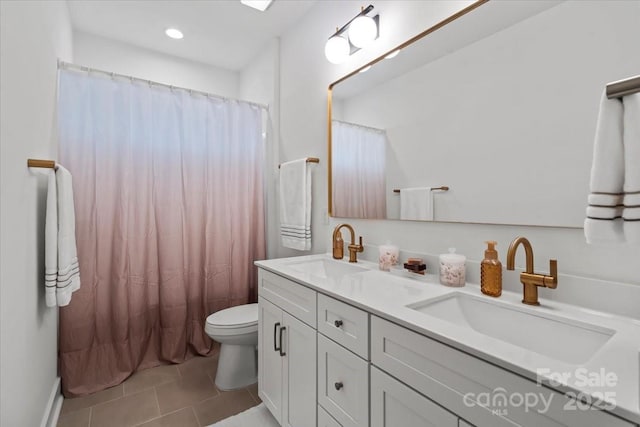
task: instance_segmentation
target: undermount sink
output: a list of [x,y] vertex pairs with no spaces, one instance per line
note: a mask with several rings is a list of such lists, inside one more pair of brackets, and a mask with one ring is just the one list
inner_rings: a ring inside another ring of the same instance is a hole
[[613,330],[586,323],[551,315],[522,307],[510,306],[487,299],[457,292],[406,306],[417,311],[463,327],[471,329],[479,333],[560,361],[572,364],[581,364],[587,361],[615,334]]
[[354,264],[349,264],[344,262],[325,259],[316,259],[318,260],[294,262],[289,264],[289,267],[297,271],[321,278],[338,278],[347,275],[367,271],[367,268]]

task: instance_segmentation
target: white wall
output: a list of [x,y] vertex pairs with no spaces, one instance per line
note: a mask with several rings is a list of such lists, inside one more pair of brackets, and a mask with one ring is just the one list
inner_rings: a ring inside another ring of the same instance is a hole
[[55,121],[57,58],[70,61],[72,57],[72,34],[66,2],[61,1],[8,2],[3,0],[0,4],[1,30],[0,38],[1,148],[1,262],[0,311],[1,315],[0,372],[0,424],[4,426],[38,426],[48,415],[50,399],[57,390],[57,309],[47,308],[44,301],[44,216],[46,185],[46,178],[32,173],[26,167],[27,158],[55,159],[57,151]]
[[265,123],[266,135],[266,168],[265,172],[266,202],[266,222],[267,258],[273,258],[277,255],[279,237],[278,212],[277,200],[279,155],[277,142],[279,138],[279,60],[279,39],[273,39],[260,55],[252,60],[240,73],[239,92],[240,99],[247,100],[268,106]]
[[112,72],[150,80],[161,83],[197,90],[226,97],[238,98],[239,74],[236,72],[160,53],[113,40],[81,32],[74,32],[74,60],[76,64],[95,68],[100,70]]
[[[313,252],[324,252],[330,249],[331,230],[342,220],[332,218],[329,225],[324,223],[323,218],[327,209],[326,164],[327,131],[326,127],[327,113],[326,108],[327,86],[333,81],[420,32],[468,3],[393,1],[377,1],[373,3],[381,18],[381,37],[370,50],[357,52],[346,64],[335,66],[327,62],[323,53],[324,43],[335,27],[348,21],[359,9],[359,3],[350,1],[340,2],[323,1],[318,3],[300,23],[281,37],[281,161],[311,155],[321,157],[321,163],[315,173],[313,224],[314,241]],[[537,270],[547,271],[549,258],[558,258],[560,272],[636,284],[640,284],[640,276],[637,265],[640,255],[640,248],[587,246],[581,230],[546,227],[534,227],[362,220],[349,220],[367,244],[378,245],[390,240],[405,250],[433,254],[445,252],[448,247],[456,247],[471,260],[482,260],[485,240],[498,240],[501,260],[505,258],[506,249],[511,240],[519,234],[530,238],[534,249]],[[279,256],[300,255],[300,252],[279,249]],[[518,266],[523,265],[524,258],[521,253],[516,260]]]

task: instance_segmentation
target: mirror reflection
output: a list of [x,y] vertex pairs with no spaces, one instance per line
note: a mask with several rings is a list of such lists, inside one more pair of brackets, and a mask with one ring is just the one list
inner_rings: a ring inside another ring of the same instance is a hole
[[[588,191],[592,152],[599,100],[607,83],[638,74],[640,60],[635,43],[640,37],[640,11],[635,2],[578,1],[560,2],[492,2],[482,5],[402,49],[395,58],[379,60],[367,73],[357,73],[331,86],[331,214],[338,217],[402,219],[435,221],[582,227]],[[449,190],[430,190],[446,186]]]

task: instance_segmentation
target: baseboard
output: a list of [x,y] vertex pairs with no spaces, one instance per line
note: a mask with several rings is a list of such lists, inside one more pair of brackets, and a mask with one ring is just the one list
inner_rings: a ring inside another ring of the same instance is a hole
[[61,378],[57,377],[53,385],[50,396],[48,400],[46,409],[41,422],[41,427],[55,427],[57,424],[61,409],[62,405],[64,399],[61,393]]

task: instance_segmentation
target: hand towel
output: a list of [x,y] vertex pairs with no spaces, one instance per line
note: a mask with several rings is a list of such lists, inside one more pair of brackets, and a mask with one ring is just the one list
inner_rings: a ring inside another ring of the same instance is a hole
[[602,94],[595,138],[590,183],[590,191],[584,226],[584,231],[587,243],[608,243],[624,241],[622,214],[624,174],[623,111],[622,102],[618,99],[607,99],[606,92]]
[[311,171],[305,158],[294,161],[283,163],[280,169],[280,195],[280,232],[283,246],[299,250],[311,250]]
[[414,188],[404,188],[400,190],[400,220],[418,220],[433,221],[434,216],[433,211],[433,193],[430,187],[418,187]]
[[58,269],[58,220],[57,197],[57,188],[55,170],[49,168],[48,173],[48,185],[46,206],[45,219],[45,299],[47,307],[52,307],[57,305],[56,292],[56,288]]
[[73,292],[80,288],[80,280],[75,235],[75,217],[71,174],[62,166],[56,165],[55,176],[53,173],[49,174],[45,225],[45,268],[46,302],[47,306],[65,306],[69,304]]
[[624,147],[624,197],[623,201],[624,207],[622,215],[623,219],[623,226],[625,241],[632,244],[640,244],[640,93],[636,93],[623,97],[624,117],[624,129],[623,133]]

